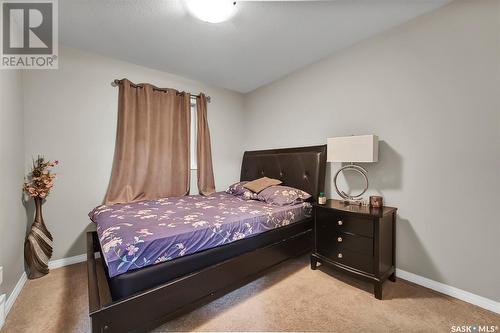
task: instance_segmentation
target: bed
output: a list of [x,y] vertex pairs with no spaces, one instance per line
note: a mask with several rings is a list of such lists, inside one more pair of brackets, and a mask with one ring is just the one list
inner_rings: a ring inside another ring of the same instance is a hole
[[[102,206],[96,208],[90,215],[93,220],[98,222],[98,230],[87,234],[87,263],[89,286],[89,309],[93,332],[110,332],[143,331],[156,327],[167,320],[212,300],[249,282],[263,274],[266,270],[291,257],[310,251],[312,244],[312,220],[310,216],[310,203],[301,203],[289,206],[276,206],[253,200],[243,200],[222,191],[208,197],[195,196],[154,200],[124,205]],[[240,180],[252,180],[265,176],[282,180],[284,184],[311,193],[314,201],[324,186],[326,146],[306,147],[244,152]]]

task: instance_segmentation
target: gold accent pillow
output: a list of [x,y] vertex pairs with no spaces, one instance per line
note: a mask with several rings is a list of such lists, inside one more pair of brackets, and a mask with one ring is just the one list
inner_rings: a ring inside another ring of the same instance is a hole
[[282,182],[279,180],[266,177],[263,177],[249,182],[243,185],[243,187],[248,189],[255,193],[258,193],[267,188],[271,186],[278,185],[280,185]]

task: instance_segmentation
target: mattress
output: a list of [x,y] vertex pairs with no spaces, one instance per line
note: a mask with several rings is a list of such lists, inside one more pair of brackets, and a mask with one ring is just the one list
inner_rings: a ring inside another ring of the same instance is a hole
[[101,205],[89,213],[89,217],[96,223],[98,236],[109,277],[114,277],[129,271],[146,267],[255,236],[261,233],[291,224],[310,216],[311,208],[309,202],[288,206],[277,206],[254,200],[247,200],[222,192],[218,192],[210,196],[189,196],[142,201],[128,204]]

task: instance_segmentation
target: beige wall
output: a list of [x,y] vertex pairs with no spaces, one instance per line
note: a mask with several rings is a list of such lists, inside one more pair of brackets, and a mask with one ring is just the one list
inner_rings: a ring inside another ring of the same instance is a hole
[[[54,238],[54,260],[85,253],[84,234],[89,224],[88,212],[102,201],[109,180],[115,143],[117,112],[117,89],[109,85],[113,79],[126,77],[134,82],[147,82],[163,87],[170,87],[195,93],[202,91],[211,96],[213,101],[209,104],[209,123],[212,137],[214,168],[217,189],[224,189],[238,178],[243,144],[241,134],[243,127],[243,98],[241,94],[207,85],[177,76],[69,48],[61,48],[60,70],[28,71],[24,74],[25,90],[25,130],[26,134],[25,159],[27,164],[36,154],[43,154],[50,159],[58,159],[62,162],[56,171],[59,175],[53,192],[44,206],[45,221]],[[192,182],[197,181],[194,174]]]
[[22,201],[22,188],[24,173],[24,143],[23,126],[22,79],[20,71],[0,70],[0,155],[2,160],[0,166],[0,266],[3,266],[3,283],[0,287],[0,293],[10,295],[24,270],[24,262],[23,249],[25,232],[27,227],[26,213]]
[[[325,60],[294,73],[246,96],[246,149],[309,145],[326,143],[326,137],[356,134],[376,134],[382,139],[379,163],[368,166],[372,193],[381,193],[388,204],[399,207],[397,230],[397,267],[404,270],[499,301],[500,297],[500,215],[499,211],[500,129],[500,53],[499,49],[500,13],[499,1],[456,1],[443,8],[356,45]],[[332,172],[340,166],[334,163]]]

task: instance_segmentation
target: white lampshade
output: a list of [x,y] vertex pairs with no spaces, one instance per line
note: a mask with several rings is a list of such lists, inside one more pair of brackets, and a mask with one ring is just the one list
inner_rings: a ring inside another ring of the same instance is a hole
[[359,136],[336,137],[327,139],[327,162],[378,162],[378,137],[375,135],[361,135]]

